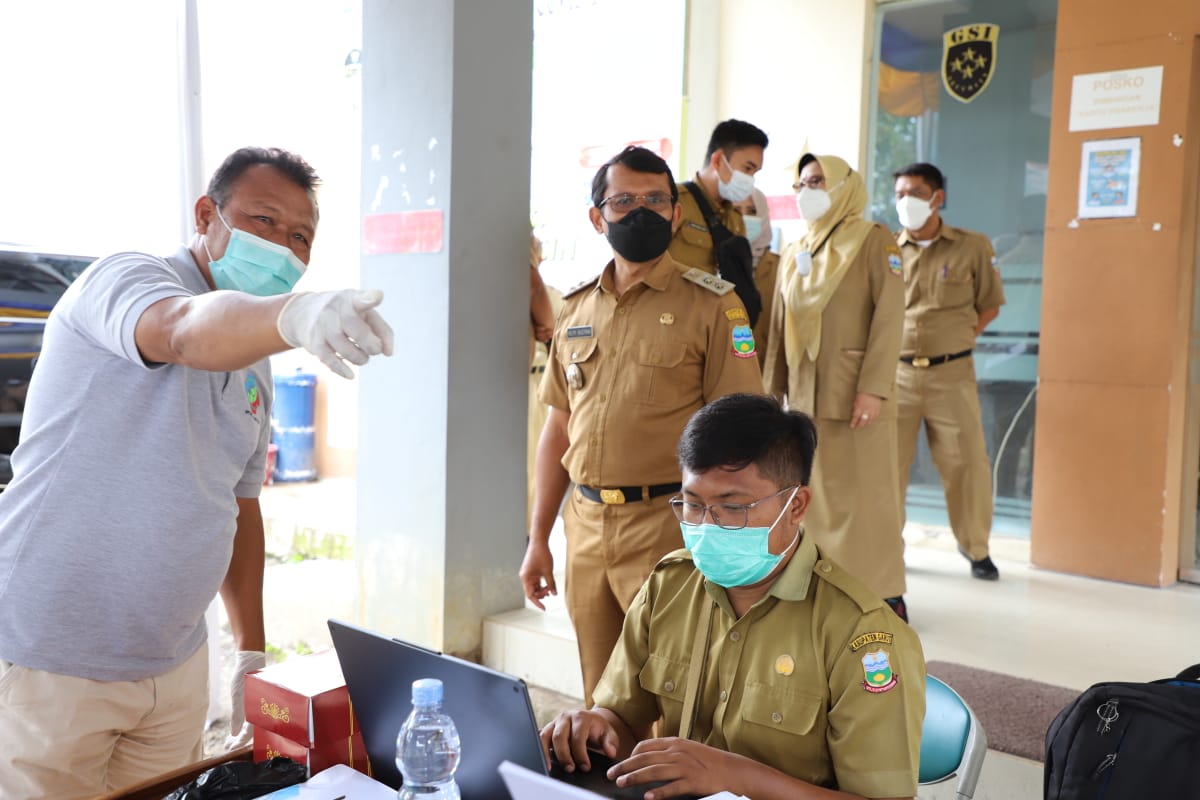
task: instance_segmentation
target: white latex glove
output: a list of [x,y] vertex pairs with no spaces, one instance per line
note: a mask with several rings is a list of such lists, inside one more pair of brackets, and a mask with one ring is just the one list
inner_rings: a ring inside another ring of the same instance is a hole
[[393,355],[394,332],[375,308],[382,302],[383,294],[380,290],[363,291],[347,289],[336,291],[295,294],[280,312],[276,322],[279,334],[290,346],[302,348],[317,356],[330,370],[347,379],[353,379],[354,374],[345,362],[361,366],[373,355]]
[[229,751],[250,743],[253,733],[253,725],[245,720],[244,690],[245,676],[249,672],[266,667],[266,653],[261,651],[237,651],[230,688],[232,705],[231,713],[230,736],[225,740],[224,748]]

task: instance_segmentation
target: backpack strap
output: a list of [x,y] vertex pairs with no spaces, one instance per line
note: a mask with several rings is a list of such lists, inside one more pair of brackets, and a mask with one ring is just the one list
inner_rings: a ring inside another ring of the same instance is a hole
[[707,224],[715,245],[734,235],[722,222],[709,203],[702,189],[693,181],[685,181],[684,185],[695,200]]

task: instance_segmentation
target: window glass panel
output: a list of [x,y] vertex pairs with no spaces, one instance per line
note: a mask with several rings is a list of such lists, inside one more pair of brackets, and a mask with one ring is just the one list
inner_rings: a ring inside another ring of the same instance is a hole
[[123,0],[117,13],[110,4],[47,0],[43,2],[0,3],[0,104],[4,121],[0,128],[0,242],[23,244],[47,251],[92,254],[131,249],[172,250],[180,237],[179,100],[176,15],[180,4],[151,0]]

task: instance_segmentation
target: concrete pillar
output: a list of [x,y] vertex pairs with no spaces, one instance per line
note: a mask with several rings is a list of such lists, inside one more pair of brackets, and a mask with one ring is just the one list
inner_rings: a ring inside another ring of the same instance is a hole
[[524,550],[526,377],[527,363],[532,4],[526,0],[363,0],[362,286],[386,291],[383,312],[397,333],[396,356],[375,361],[360,374],[357,553],[361,622],[371,629],[455,654],[473,656],[480,651],[482,617],[522,605],[516,573]]

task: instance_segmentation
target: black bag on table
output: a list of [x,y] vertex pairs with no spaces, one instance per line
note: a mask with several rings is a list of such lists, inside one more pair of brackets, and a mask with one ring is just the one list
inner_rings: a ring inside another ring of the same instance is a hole
[[303,783],[307,778],[307,770],[305,766],[285,757],[275,757],[261,762],[235,761],[216,766],[203,773],[194,780],[167,795],[163,800],[251,800],[284,788]]
[[1045,744],[1044,800],[1142,800],[1146,798],[1200,798],[1200,681],[1200,663],[1182,671],[1178,676],[1146,683],[1109,682],[1093,685],[1058,715],[1048,728]]
[[736,235],[723,225],[704,196],[702,190],[691,180],[683,184],[695,199],[706,222],[713,242],[719,276],[733,284],[735,292],[745,307],[752,328],[756,324],[762,309],[762,302],[753,278],[753,256],[749,241],[743,236]]

